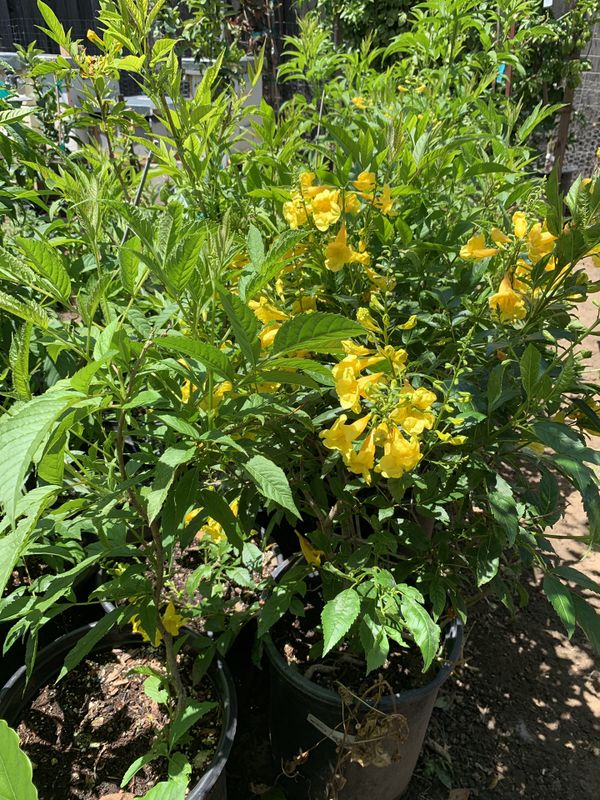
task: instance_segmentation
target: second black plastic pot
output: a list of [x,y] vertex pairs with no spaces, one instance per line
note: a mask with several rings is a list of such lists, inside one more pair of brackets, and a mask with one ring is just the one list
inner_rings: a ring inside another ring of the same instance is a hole
[[[62,667],[66,655],[85,634],[93,627],[93,623],[77,629],[58,639],[39,653],[30,681],[26,681],[25,666],[20,667],[0,690],[0,718],[5,719],[13,728],[18,725],[26,708],[43,687],[56,678]],[[188,793],[187,800],[226,800],[227,794],[225,776],[225,769],[235,735],[237,720],[237,704],[234,684],[229,670],[224,662],[217,660],[212,665],[208,673],[220,702],[222,710],[222,728],[215,756],[200,780]],[[106,635],[94,648],[92,652],[101,652],[117,647],[140,646],[140,638],[128,632],[114,631]],[[193,640],[191,636],[186,645],[194,649]]]
[[[339,695],[308,680],[295,667],[288,664],[269,636],[264,638],[265,650],[270,669],[270,697],[269,724],[272,749],[287,776],[282,784],[288,800],[329,800],[332,796],[344,800],[397,800],[407,788],[416,765],[439,689],[452,672],[462,652],[463,625],[457,618],[445,630],[445,644],[446,661],[432,680],[426,686],[383,697],[377,708],[384,715],[398,715],[398,736],[386,737],[384,746],[394,756],[387,766],[364,765],[345,759],[341,770],[345,783],[335,794],[331,789],[339,754],[343,755],[348,742],[339,743],[343,735],[343,706]],[[408,735],[404,742],[398,737],[408,725]]]

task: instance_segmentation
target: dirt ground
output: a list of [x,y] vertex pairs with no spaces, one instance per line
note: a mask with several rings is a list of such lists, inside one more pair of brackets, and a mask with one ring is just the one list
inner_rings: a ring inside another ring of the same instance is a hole
[[[405,800],[513,800],[532,797],[541,800],[600,800],[600,660],[578,630],[570,642],[533,579],[529,607],[514,620],[504,609],[482,608],[469,622],[463,662],[440,695],[425,749]],[[566,562],[600,583],[600,551],[592,552],[576,539],[552,540]],[[577,493],[566,498],[566,512],[552,533],[572,537],[585,536],[588,523]],[[589,378],[597,381],[600,368],[600,338],[590,337]],[[597,316],[591,300],[581,310],[581,322],[590,324]],[[582,592],[600,611],[600,596]],[[600,452],[600,437],[592,438],[589,445]],[[590,275],[595,268],[589,263]]]

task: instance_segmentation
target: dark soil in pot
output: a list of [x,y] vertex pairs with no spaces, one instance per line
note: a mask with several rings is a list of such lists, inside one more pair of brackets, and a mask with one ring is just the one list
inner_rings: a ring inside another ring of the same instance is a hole
[[[24,679],[22,670],[13,677],[0,693],[0,714],[18,729],[22,744],[34,764],[34,778],[41,800],[95,800],[120,793],[119,784],[124,772],[135,759],[146,752],[154,738],[167,721],[163,708],[145,695],[143,686],[146,676],[129,674],[133,666],[159,668],[158,651],[128,633],[110,635],[58,684],[52,683],[60,669],[65,656],[89,626],[65,636],[40,654],[31,682],[23,697]],[[222,664],[216,664],[198,686],[192,684],[193,650],[189,647],[179,655],[182,676],[190,695],[201,702],[207,701],[215,704],[190,731],[189,739],[182,748],[194,767],[189,800],[221,800],[226,797],[224,769],[235,731],[235,697],[230,676]],[[166,761],[162,759],[143,767],[123,793],[127,800],[144,795],[153,785],[166,778]]]
[[[144,675],[129,675],[130,670],[137,667],[159,669],[161,665],[153,648],[146,646],[130,650],[114,649],[87,658],[60,683],[46,685],[27,709],[18,729],[22,745],[34,764],[34,780],[41,798],[50,798],[60,786],[65,797],[81,800],[95,800],[119,791],[119,779],[134,760],[147,752],[156,735],[169,720],[164,708],[148,697],[143,690]],[[193,688],[188,680],[186,689],[197,701],[214,703],[214,707],[194,729],[193,738],[185,752],[195,769],[192,779],[198,780],[214,756],[221,725],[219,704],[213,687],[209,682]],[[167,778],[165,759],[145,765],[126,788],[133,797],[141,796],[158,782]],[[191,676],[192,659],[188,656],[181,660],[182,676]]]

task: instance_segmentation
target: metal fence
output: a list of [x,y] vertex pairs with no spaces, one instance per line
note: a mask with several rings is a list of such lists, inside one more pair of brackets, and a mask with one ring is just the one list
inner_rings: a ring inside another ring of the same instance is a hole
[[[39,11],[35,0],[0,0],[0,49],[7,51],[15,50],[15,44],[26,45],[35,40],[39,48],[49,53],[56,53],[58,49],[55,43],[39,30],[39,26],[44,26],[43,19]],[[51,6],[56,15],[67,29],[72,28],[74,36],[79,39],[85,37],[86,31],[95,26],[95,20],[98,8],[98,0],[52,0]]]
[[581,86],[576,91],[573,105],[575,113],[571,126],[569,143],[566,154],[566,165],[584,176],[589,176],[599,162],[597,152],[600,147],[600,23],[594,27],[593,36],[586,52],[581,55],[588,58],[591,64],[591,70],[583,74]]

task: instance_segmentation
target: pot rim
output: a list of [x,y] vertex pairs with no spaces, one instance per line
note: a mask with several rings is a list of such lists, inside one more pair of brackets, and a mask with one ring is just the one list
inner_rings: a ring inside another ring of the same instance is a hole
[[[221,731],[214,756],[200,780],[190,788],[185,800],[203,800],[224,772],[232,748],[237,726],[237,700],[233,678],[225,662],[218,658],[212,662],[207,674],[218,696],[222,714],[222,722]],[[78,628],[60,637],[40,651],[33,668],[33,674],[44,671],[59,653],[65,655],[77,641],[98,623],[94,622]],[[20,716],[29,699],[25,694],[26,668],[23,664],[13,674],[0,689],[0,717],[6,713],[5,705],[13,694],[21,688],[22,693],[16,716]],[[99,642],[93,647],[91,652],[100,652],[126,645],[138,645],[142,643],[140,637],[124,629],[114,629],[105,634]],[[33,695],[53,678],[53,671],[45,675],[38,689],[31,693]],[[188,640],[193,648],[194,632],[188,631]]]
[[[437,692],[453,671],[462,654],[464,627],[461,619],[457,616],[448,623],[444,630],[444,647],[448,654],[444,662],[433,679],[424,686],[387,695],[376,706],[383,711],[392,713],[399,704],[418,701],[428,696],[433,692]],[[283,677],[297,689],[317,699],[331,708],[340,708],[342,703],[338,694],[330,689],[320,686],[300,673],[294,665],[290,665],[279,651],[268,632],[261,637],[270,663]],[[289,567],[289,562],[284,562],[273,574],[274,580]]]

